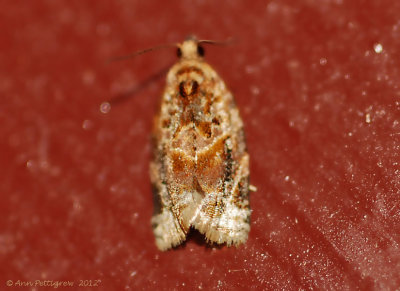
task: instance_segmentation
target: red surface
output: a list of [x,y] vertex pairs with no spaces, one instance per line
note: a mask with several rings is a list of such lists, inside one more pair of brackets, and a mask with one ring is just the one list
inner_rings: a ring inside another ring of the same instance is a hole
[[[400,287],[400,93],[400,1],[289,0],[271,1],[50,1],[2,2],[0,12],[0,134],[3,138],[0,143],[0,290],[12,290],[6,284],[7,280],[33,282],[40,280],[73,281],[76,287],[80,280],[101,280],[100,286],[88,290],[156,289],[161,290],[202,290],[279,289],[394,290]],[[143,87],[145,80],[176,60],[174,50],[162,50],[119,63],[105,64],[108,58],[158,44],[181,41],[190,33],[209,39],[223,40],[231,35],[240,41],[229,47],[207,46],[207,59],[221,75],[235,95],[245,123],[251,162],[251,181],[259,190],[251,195],[252,229],[247,244],[238,248],[207,248],[199,236],[193,235],[183,247],[163,253],[156,249],[150,223],[153,207],[148,170],[152,119],[163,88],[163,77]],[[114,106],[107,115],[98,110],[102,102],[133,90],[139,86],[141,90]]]

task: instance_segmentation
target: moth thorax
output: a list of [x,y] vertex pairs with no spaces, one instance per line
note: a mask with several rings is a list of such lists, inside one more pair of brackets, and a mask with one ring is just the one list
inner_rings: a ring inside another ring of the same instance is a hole
[[197,81],[193,79],[191,79],[189,80],[183,81],[179,83],[179,91],[181,96],[186,98],[187,97],[191,96],[196,95],[199,89],[199,85]]

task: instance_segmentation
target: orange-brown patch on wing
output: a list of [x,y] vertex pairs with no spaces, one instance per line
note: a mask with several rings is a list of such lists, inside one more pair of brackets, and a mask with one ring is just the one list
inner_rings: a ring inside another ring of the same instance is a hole
[[195,172],[195,161],[184,154],[179,152],[171,152],[170,157],[172,166],[172,170],[168,174],[170,185],[174,185],[173,187],[177,193],[183,193],[183,191],[188,191],[192,190],[194,174]]
[[220,103],[222,98],[221,96],[214,96],[214,98],[213,102],[216,103]]
[[195,167],[193,159],[187,158],[185,154],[177,152],[173,152],[172,154],[171,152],[172,168],[174,173],[180,176],[188,176],[192,174],[194,170]]
[[225,139],[221,138],[213,144],[208,150],[202,153],[198,154],[197,159],[197,164],[196,175],[202,188],[209,190],[205,192],[215,192],[218,184],[224,176],[225,162],[225,155],[224,153]]
[[197,129],[198,127],[200,133],[204,136],[208,138],[210,138],[212,133],[211,123],[209,122],[199,122],[197,126]]
[[212,94],[206,93],[204,94],[205,98],[205,103],[203,107],[203,112],[205,115],[210,114],[211,110],[212,100]]
[[169,127],[171,123],[171,119],[170,118],[162,120],[162,126],[163,128],[167,128]]
[[195,176],[193,179],[193,186],[192,184],[193,189],[203,197],[205,196],[205,192],[204,191],[199,183],[198,179]]
[[215,116],[212,120],[212,123],[216,125],[220,125],[220,122],[218,118],[216,117]]

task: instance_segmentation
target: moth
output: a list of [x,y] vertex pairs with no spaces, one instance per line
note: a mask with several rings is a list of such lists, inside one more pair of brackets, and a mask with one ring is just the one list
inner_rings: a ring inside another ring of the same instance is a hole
[[177,46],[179,61],[167,72],[166,85],[159,110],[154,120],[153,139],[153,159],[150,165],[150,174],[157,205],[152,222],[157,247],[163,251],[180,244],[184,241],[191,227],[201,232],[209,243],[236,245],[246,242],[250,228],[249,181],[249,155],[247,151],[242,120],[232,94],[227,88],[224,82],[212,67],[204,61],[204,50],[202,44],[211,42],[190,37]]

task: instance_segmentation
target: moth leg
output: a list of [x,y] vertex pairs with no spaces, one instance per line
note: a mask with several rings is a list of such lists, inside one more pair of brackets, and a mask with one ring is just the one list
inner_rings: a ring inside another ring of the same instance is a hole
[[154,186],[155,190],[155,194],[160,206],[159,212],[153,215],[151,222],[153,227],[153,231],[156,239],[156,244],[159,249],[163,251],[180,244],[186,239],[186,234],[181,227],[172,210],[172,206],[166,185],[162,181],[159,174],[160,172],[156,164],[152,162],[150,165],[150,172],[151,180]]

